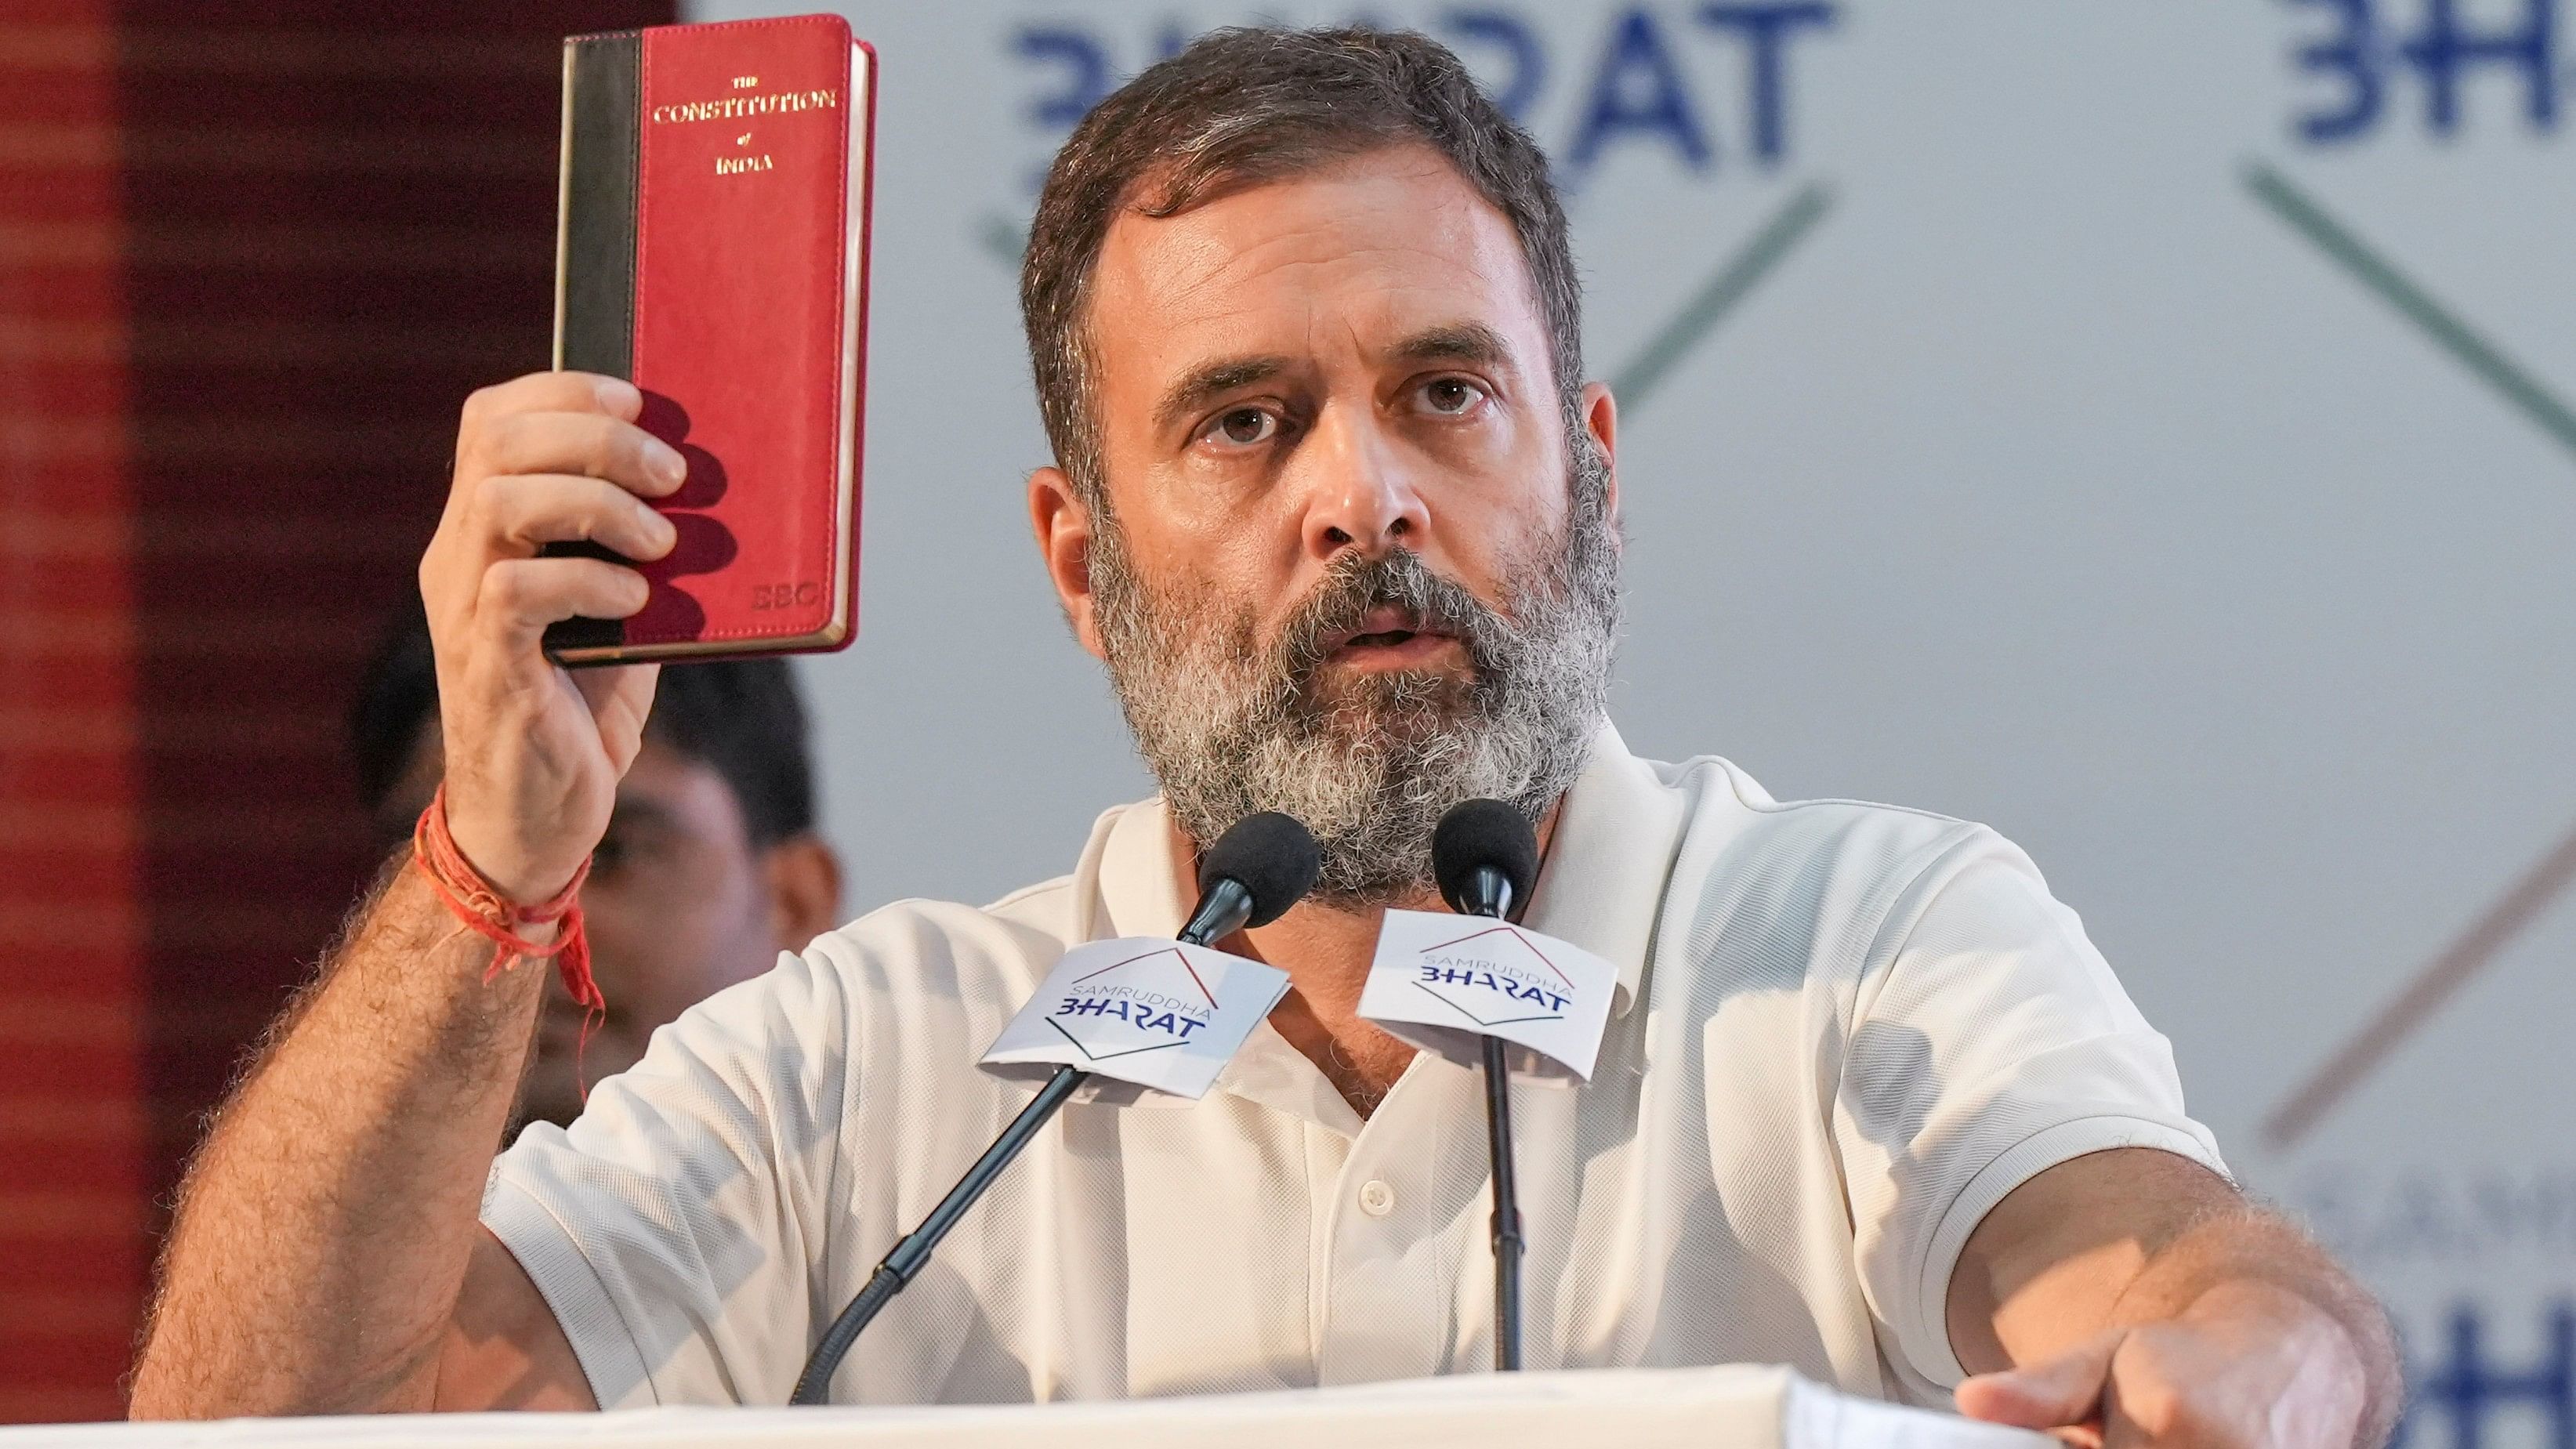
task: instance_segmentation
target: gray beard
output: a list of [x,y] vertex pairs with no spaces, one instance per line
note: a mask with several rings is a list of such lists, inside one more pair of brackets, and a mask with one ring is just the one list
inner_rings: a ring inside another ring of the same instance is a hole
[[[1566,530],[1538,555],[1505,570],[1507,597],[1496,611],[1401,548],[1375,560],[1345,552],[1265,649],[1249,611],[1223,612],[1197,587],[1166,598],[1137,576],[1117,522],[1101,507],[1089,562],[1095,614],[1112,682],[1141,752],[1181,829],[1202,848],[1243,817],[1263,810],[1286,812],[1312,830],[1322,850],[1322,876],[1309,900],[1349,912],[1399,903],[1430,888],[1430,836],[1443,813],[1469,798],[1501,799],[1536,822],[1582,772],[1602,716],[1621,615],[1617,538],[1607,516],[1608,470],[1578,430]],[[1383,605],[1409,612],[1418,628],[1459,638],[1473,665],[1470,678],[1393,672],[1325,682],[1326,641]]]

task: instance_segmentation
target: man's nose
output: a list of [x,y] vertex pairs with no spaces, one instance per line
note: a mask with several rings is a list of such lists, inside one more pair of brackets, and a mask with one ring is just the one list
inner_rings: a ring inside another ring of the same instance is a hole
[[1426,504],[1412,477],[1402,449],[1384,431],[1372,408],[1364,412],[1331,408],[1310,437],[1304,461],[1311,472],[1303,535],[1310,556],[1325,562],[1351,548],[1374,558],[1400,548],[1421,548],[1429,521]]

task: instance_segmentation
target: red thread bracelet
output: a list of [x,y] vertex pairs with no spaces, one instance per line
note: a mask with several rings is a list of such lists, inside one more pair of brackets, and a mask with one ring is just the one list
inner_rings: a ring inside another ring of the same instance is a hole
[[[449,832],[443,783],[415,826],[413,860],[445,906],[465,926],[494,943],[498,949],[484,977],[487,982],[524,959],[554,958],[567,993],[587,1012],[577,1048],[576,1078],[580,1077],[578,1057],[605,1011],[605,999],[593,976],[579,895],[592,866],[587,856],[563,890],[535,907],[520,907],[503,895],[467,860]],[[540,944],[517,934],[520,926],[560,921],[560,928],[553,942]]]

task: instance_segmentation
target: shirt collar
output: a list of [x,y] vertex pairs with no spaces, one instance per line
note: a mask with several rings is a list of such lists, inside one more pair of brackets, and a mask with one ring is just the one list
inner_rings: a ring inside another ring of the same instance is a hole
[[1596,735],[1588,765],[1564,798],[1523,924],[1535,931],[1577,945],[1614,964],[1618,974],[1612,1015],[1623,1015],[1632,1004],[1655,937],[1665,891],[1681,839],[1685,810],[1681,792],[1665,784],[1650,764],[1630,754],[1616,728],[1604,718]]
[[1077,894],[1096,902],[1097,914],[1083,933],[1084,939],[1131,937],[1171,938],[1182,928],[1188,904],[1179,898],[1173,833],[1164,801],[1160,796],[1110,811],[1098,828],[1084,864],[1094,876],[1094,890],[1081,891],[1083,867],[1076,868]]

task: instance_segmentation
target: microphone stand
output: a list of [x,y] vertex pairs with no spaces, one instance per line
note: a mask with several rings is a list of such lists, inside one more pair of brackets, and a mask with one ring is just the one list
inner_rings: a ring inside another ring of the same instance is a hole
[[798,1406],[827,1403],[831,1378],[856,1338],[890,1300],[904,1289],[927,1263],[947,1233],[1090,1074],[1070,1065],[1059,1066],[1029,1105],[1021,1111],[913,1231],[903,1236],[876,1267],[865,1285],[823,1334],[799,1378],[789,1403]]
[[1494,1195],[1491,1235],[1495,1269],[1495,1364],[1497,1371],[1518,1371],[1521,1364],[1521,1262],[1524,1245],[1514,1179],[1509,1099],[1509,1071],[1502,1039],[1489,1036],[1483,1038],[1483,1065]]
[[[1488,1034],[1481,1041],[1494,1203],[1490,1232],[1495,1273],[1495,1366],[1498,1371],[1516,1371],[1522,1368],[1521,1271],[1524,1241],[1515,1183],[1506,1042]],[[1507,920],[1513,903],[1511,881],[1499,868],[1479,867],[1470,877],[1470,888],[1459,903],[1461,914]]]
[[[856,1339],[880,1311],[927,1265],[941,1241],[1091,1073],[1063,1064],[913,1231],[903,1236],[875,1268],[863,1288],[828,1326],[805,1365],[788,1403],[799,1406],[827,1404],[831,1379]],[[1192,917],[1176,937],[1184,944],[1205,946],[1238,930],[1252,916],[1254,901],[1250,889],[1233,878],[1219,878],[1208,887]]]

